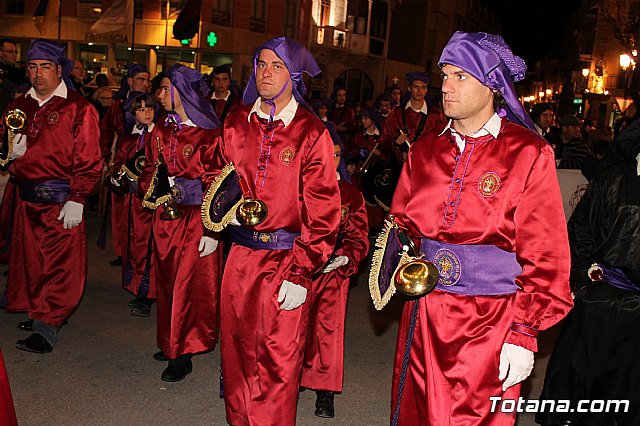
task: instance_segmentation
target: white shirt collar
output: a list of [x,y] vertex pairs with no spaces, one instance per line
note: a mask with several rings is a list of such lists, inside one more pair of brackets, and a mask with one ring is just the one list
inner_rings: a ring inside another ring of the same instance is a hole
[[[473,137],[477,137],[484,136],[487,134],[491,134],[495,139],[498,136],[501,128],[501,119],[495,112],[488,121],[477,131],[471,135],[468,136]],[[443,130],[439,135],[439,136],[445,133],[449,129],[451,129],[451,133],[458,134],[451,126],[453,121],[450,119],[446,126]]]
[[[138,128],[137,125],[133,127],[132,134],[142,134],[143,130]],[[153,122],[148,125],[147,132],[151,132],[155,126],[155,125]]]
[[425,114],[425,115],[428,114],[428,110],[426,102],[424,100],[421,109],[419,110],[414,109],[411,103],[411,99],[409,99],[409,100],[405,106],[405,109],[409,109],[410,108],[416,112],[421,112]]
[[339,181],[341,180],[340,173],[336,171],[337,180]]
[[640,176],[640,155],[639,153],[636,157],[637,163],[637,175]]
[[373,127],[372,125],[373,130],[370,132],[369,130],[371,129],[367,129],[365,132],[365,135],[380,135],[378,128],[377,128],[374,123]]
[[68,91],[67,86],[62,79],[61,82],[50,96],[44,100],[38,98],[34,88],[32,87],[29,89],[25,96],[30,96],[37,101],[40,108],[54,96],[60,97],[67,100]]
[[226,95],[222,98],[217,98],[216,95],[215,91],[212,93],[211,98],[212,99],[217,100],[221,100],[228,101],[228,99],[230,96],[230,90],[227,90]]
[[[279,114],[273,117],[273,121],[280,120],[282,121],[285,127],[289,125],[293,119],[297,111],[298,103],[292,95],[290,102],[281,110]],[[268,120],[270,118],[268,114],[264,113],[260,108],[262,101],[260,97],[258,97],[255,102],[248,116],[248,121],[250,122],[252,113],[257,113],[260,118]]]

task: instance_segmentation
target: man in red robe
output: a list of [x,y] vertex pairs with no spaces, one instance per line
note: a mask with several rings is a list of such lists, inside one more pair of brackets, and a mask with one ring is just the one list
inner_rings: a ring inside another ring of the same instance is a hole
[[[125,113],[124,104],[128,97],[130,92],[148,92],[150,88],[150,75],[145,64],[127,64],[127,73],[122,79],[120,88],[113,98],[114,100],[107,112],[100,122],[100,144],[103,157],[106,163],[111,159],[114,141],[116,145],[115,150],[118,150],[119,140],[124,134]],[[111,192],[111,215],[112,241],[117,258],[111,262],[111,266],[121,266],[122,256],[126,249],[127,233],[126,199],[121,195]],[[135,300],[129,304],[135,308]]]
[[346,151],[351,151],[353,148],[353,138],[357,129],[356,116],[354,109],[351,106],[347,105],[347,91],[343,88],[336,88],[335,90],[334,103],[330,106],[327,117],[329,121],[333,123]]
[[307,107],[303,99],[305,91],[301,73],[318,74],[320,70],[314,58],[302,45],[280,36],[259,46],[254,57],[254,72],[250,78],[243,99],[245,105],[225,121],[220,147],[222,164],[233,162],[238,175],[246,185],[246,196],[262,200],[267,206],[268,214],[265,220],[254,227],[231,226],[232,246],[226,263],[221,290],[221,344],[227,420],[231,425],[295,425],[299,383],[308,324],[309,303],[305,303],[307,292],[313,289],[311,277],[323,267],[329,259],[336,241],[340,219],[340,198],[333,165],[333,143],[324,125]]
[[1,350],[0,351],[0,426],[17,426],[17,422],[13,398],[11,393],[10,384]]
[[[146,165],[139,180],[140,192],[145,195],[144,206],[155,209],[152,227],[156,268],[155,275],[157,294],[157,345],[161,351],[153,356],[157,360],[168,360],[168,365],[161,375],[162,381],[175,382],[184,379],[192,370],[192,355],[212,351],[217,341],[220,276],[222,250],[217,250],[218,240],[205,230],[201,217],[204,167],[213,156],[220,124],[211,105],[205,97],[208,91],[204,75],[181,64],[175,64],[166,71],[161,84],[161,104],[167,112],[166,119],[160,118],[151,135],[151,143],[146,145]],[[166,168],[169,193],[159,193],[162,184],[159,163]],[[172,217],[168,210],[171,205],[182,214]]]
[[79,305],[84,289],[87,273],[86,233],[83,211],[85,198],[93,189],[100,177],[101,160],[97,133],[98,113],[85,99],[72,89],[67,77],[73,65],[64,55],[64,49],[52,42],[35,40],[26,55],[27,71],[32,87],[25,95],[19,97],[9,106],[9,110],[20,109],[27,114],[28,125],[13,137],[5,141],[6,145],[2,151],[3,160],[12,162],[8,171],[17,183],[19,194],[15,207],[9,267],[7,311],[28,311],[30,320],[19,324],[19,328],[34,332],[27,338],[16,343],[18,349],[38,353],[50,352],[57,341],[58,330]]
[[[339,182],[341,202],[341,218],[337,244],[330,262],[323,268],[321,273],[313,282],[309,300],[310,308],[309,327],[300,386],[317,391],[315,416],[330,418],[334,417],[334,394],[342,392],[344,372],[344,330],[349,286],[351,277],[357,273],[360,262],[366,257],[369,249],[367,215],[363,197],[358,188],[347,182],[346,170],[343,176],[336,174]],[[339,169],[341,154],[340,144],[334,144],[334,166]]]
[[501,37],[483,33],[456,32],[444,49],[439,62],[443,75],[444,113],[451,119],[447,125],[430,130],[411,147],[396,190],[391,210],[397,224],[419,243],[420,251],[438,267],[440,276],[435,290],[426,296],[406,303],[399,330],[393,380],[392,425],[447,425],[452,424],[501,425],[514,424],[516,413],[492,409],[492,398],[518,400],[521,382],[529,376],[533,367],[538,333],[560,321],[572,306],[568,280],[570,257],[561,197],[555,171],[554,155],[550,146],[535,133],[534,126],[519,102],[512,83],[525,77],[526,63],[512,53]]

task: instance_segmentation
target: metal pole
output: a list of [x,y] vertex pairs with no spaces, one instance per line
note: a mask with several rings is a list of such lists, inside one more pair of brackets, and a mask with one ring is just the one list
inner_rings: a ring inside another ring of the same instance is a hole
[[165,71],[167,67],[167,54],[168,32],[169,18],[170,4],[170,0],[167,0],[166,7],[166,12],[165,33],[164,49],[163,62],[163,71]]

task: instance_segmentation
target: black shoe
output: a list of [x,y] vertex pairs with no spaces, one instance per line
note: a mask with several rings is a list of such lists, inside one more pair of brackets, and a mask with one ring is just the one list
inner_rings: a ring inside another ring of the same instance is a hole
[[154,352],[153,358],[158,361],[162,361],[165,362],[169,360],[163,352],[164,351],[159,351],[155,353]]
[[110,262],[110,265],[116,267],[122,266],[122,258],[123,257],[119,256],[118,257]]
[[51,352],[53,348],[46,340],[43,336],[37,333],[32,333],[30,336],[23,340],[18,340],[16,344],[17,349],[26,351],[36,353],[42,354]]
[[133,308],[137,306],[140,302],[140,300],[136,298],[134,298],[134,299],[129,302],[128,302],[127,306],[130,308]]
[[316,391],[317,397],[316,402],[316,406],[315,415],[319,417],[326,418],[334,418],[334,396],[333,392],[325,391]]
[[188,361],[177,364],[172,363],[172,360],[169,361],[169,365],[163,372],[161,376],[161,381],[172,382],[177,382],[183,380],[188,374],[192,372],[192,363],[190,359]]
[[145,317],[149,317],[150,315],[150,306],[146,303],[139,301],[137,305],[131,309],[130,313],[132,316]]
[[32,319],[29,320],[17,323],[17,328],[24,331],[32,331],[33,329],[33,324],[34,320]]

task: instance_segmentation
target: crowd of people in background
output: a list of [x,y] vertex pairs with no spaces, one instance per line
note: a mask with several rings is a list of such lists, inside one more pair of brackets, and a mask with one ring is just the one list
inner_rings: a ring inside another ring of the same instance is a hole
[[[640,262],[620,253],[636,253],[640,214],[610,208],[605,201],[608,189],[625,192],[611,203],[621,208],[640,204],[631,164],[639,152],[638,121],[624,116],[612,127],[570,114],[558,117],[555,104],[539,103],[526,113],[516,96],[510,79],[524,71],[507,68],[501,55],[494,60],[508,82],[497,88],[481,79],[490,72],[446,49],[442,61],[443,93],[433,90],[430,74],[420,71],[405,74],[406,89],[394,84],[375,96],[356,103],[344,87],[335,87],[331,99],[310,99],[300,74],[318,75],[319,67],[305,48],[283,37],[262,44],[252,61],[254,72],[244,88],[232,80],[231,64],[216,66],[208,76],[178,63],[154,76],[144,64],[128,64],[118,89],[104,73],[87,82],[83,63],[67,59],[51,42],[34,42],[27,55],[27,74],[16,67],[16,43],[0,39],[0,112],[18,106],[34,119],[65,127],[64,133],[50,135],[46,142],[64,140],[51,169],[64,169],[64,176],[44,176],[28,167],[48,156],[33,149],[24,153],[27,135],[14,134],[2,151],[13,179],[3,199],[3,210],[13,205],[23,234],[11,243],[34,258],[40,257],[37,229],[64,223],[64,230],[52,237],[63,244],[50,259],[63,265],[55,275],[45,267],[36,270],[12,258],[4,303],[8,311],[29,311],[29,319],[17,326],[34,334],[16,344],[17,349],[38,353],[51,352],[58,341],[58,331],[79,302],[86,277],[86,255],[73,256],[86,239],[81,198],[95,193],[87,206],[110,213],[116,258],[110,264],[121,269],[122,287],[134,296],[128,306],[132,316],[147,317],[156,303],[158,315],[156,360],[168,363],[160,379],[177,383],[193,371],[193,355],[213,350],[221,337],[227,420],[234,424],[267,422],[276,418],[293,425],[299,385],[317,391],[316,416],[334,417],[334,394],[342,392],[344,326],[348,283],[369,251],[369,237],[377,235],[391,211],[409,228],[422,220],[425,207],[409,201],[436,188],[411,183],[435,177],[415,162],[418,154],[435,161],[427,141],[450,142],[456,154],[436,154],[455,162],[455,182],[443,167],[438,195],[451,190],[439,238],[424,220],[417,230],[424,245],[453,250],[461,243],[453,229],[454,221],[479,225],[458,209],[467,169],[458,168],[481,143],[498,140],[523,145],[522,151],[484,159],[485,164],[505,160],[512,182],[502,182],[490,171],[474,180],[484,209],[501,185],[520,180],[524,189],[520,209],[541,218],[544,204],[557,214],[557,187],[545,173],[556,168],[579,170],[593,184],[570,224],[571,282],[578,306],[561,338],[561,347],[581,344],[588,352],[597,343],[585,337],[595,301],[610,300],[609,320],[623,328],[639,317],[616,318],[616,313],[638,308]],[[569,269],[569,250],[562,254],[566,271],[526,245],[543,239],[515,232],[505,237],[506,243],[495,248],[509,265],[518,262],[504,253],[518,241],[518,256],[530,249],[537,263],[535,270],[524,268],[532,276],[545,265],[549,286],[549,303],[559,303],[554,320],[507,322],[495,354],[480,346],[472,349],[486,364],[521,357],[532,368],[538,328],[558,321],[571,306],[566,289],[552,286]],[[265,201],[270,208],[266,227],[250,230],[224,215],[219,220],[231,230],[226,238],[216,226],[202,226],[201,205],[210,198],[212,219],[225,201],[214,193],[232,164],[242,196]],[[557,353],[552,359],[544,394],[569,399],[594,397],[581,387],[578,369],[587,361]],[[462,88],[463,74],[480,82],[473,94],[487,101],[474,119],[481,128],[463,134],[466,117],[454,118],[457,110],[445,101]],[[414,368],[409,394],[415,396],[417,409],[393,396],[406,424],[432,402],[420,401],[420,373]],[[504,213],[507,223],[557,235],[559,249],[567,248],[563,222],[543,225]],[[42,308],[36,294],[55,280],[69,282],[69,276],[83,284],[58,286],[63,303]],[[491,53],[482,36],[456,33],[450,42]],[[477,389],[487,393],[500,388],[507,373],[502,371],[493,377]],[[31,215],[52,201],[61,208],[35,224]],[[502,293],[469,293],[464,296],[510,296],[523,291],[514,285]],[[287,188],[265,189],[268,175],[288,183]],[[622,330],[606,342],[611,345],[627,344],[628,335]],[[599,292],[585,289],[602,280],[613,287]],[[400,332],[406,334],[412,305],[408,303]],[[596,382],[607,374],[604,367],[584,380]],[[561,424],[569,418],[539,418],[545,424]],[[71,107],[83,126],[61,113]],[[614,383],[606,397],[619,397],[621,388]],[[482,251],[483,242],[467,236],[469,244]],[[459,307],[459,299],[447,293],[442,299]],[[452,397],[451,406],[462,411],[469,408]],[[82,144],[81,157],[64,157]],[[519,379],[507,377],[510,387],[525,379],[530,370]],[[610,224],[633,219],[625,230]],[[524,165],[519,170],[506,159],[510,156]],[[244,140],[260,140],[259,146],[245,145]],[[264,390],[247,383],[263,380]],[[41,72],[51,80],[42,89]],[[626,161],[617,173],[608,167]],[[299,244],[300,234],[312,241],[306,245]],[[47,62],[62,70],[56,77]],[[448,313],[432,321],[449,322]],[[468,321],[464,314],[458,320],[462,329]],[[29,143],[45,136],[29,134]],[[528,179],[538,179],[537,193]],[[338,355],[325,353],[327,343]],[[109,192],[109,197],[98,197],[96,191]],[[229,284],[247,280],[247,287]],[[518,385],[508,395],[519,395]],[[436,334],[420,336],[426,342]],[[435,373],[450,374],[445,367]]]

